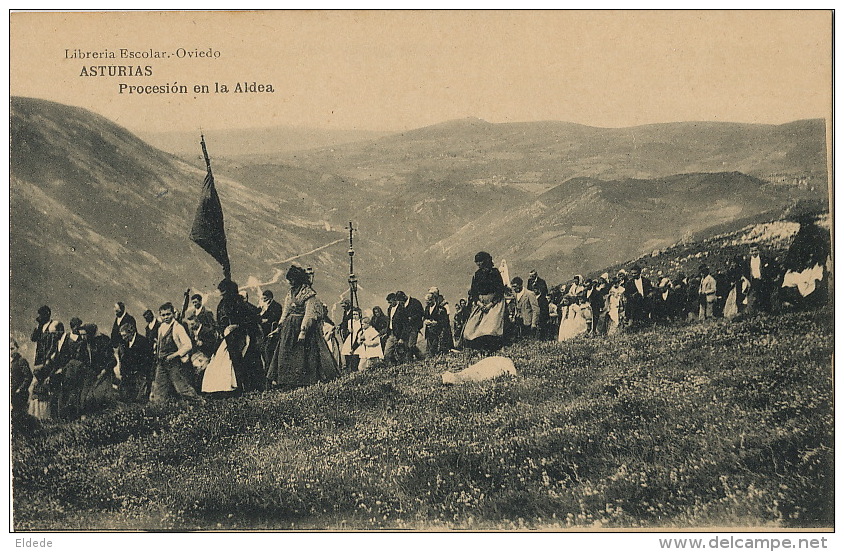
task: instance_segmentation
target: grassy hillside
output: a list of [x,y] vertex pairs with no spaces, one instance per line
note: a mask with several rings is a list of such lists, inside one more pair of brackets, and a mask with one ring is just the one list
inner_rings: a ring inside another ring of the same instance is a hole
[[765,212],[768,220],[781,214],[793,201],[793,197],[783,190],[742,173],[687,173],[658,179],[609,181],[584,178],[573,179],[542,194],[530,201],[492,209],[429,248],[424,256],[431,258],[429,273],[442,275],[441,290],[463,293],[468,279],[465,275],[456,282],[449,268],[468,264],[479,249],[492,252],[497,260],[506,259],[513,275],[520,274],[525,278],[529,269],[536,269],[548,278],[563,281],[578,273],[590,273],[616,263],[667,247],[679,241],[682,236],[701,232],[713,226],[742,219]]
[[442,386],[439,373],[464,367],[473,360],[465,354],[370,371],[293,392],[272,391],[191,407],[178,405],[121,408],[69,424],[46,423],[13,436],[14,529],[21,530],[101,529],[351,529],[412,528],[511,529],[537,528],[822,527],[833,525],[832,311],[824,310],[656,329],[606,339],[585,338],[565,343],[522,343],[503,349],[520,371],[519,377],[453,387]]
[[[487,250],[522,274],[533,267],[554,280],[589,271],[675,243],[685,234],[781,207],[799,197],[818,197],[820,190],[796,189],[786,177],[813,176],[825,172],[824,121],[801,121],[779,126],[712,123],[681,123],[620,129],[602,129],[557,122],[494,124],[468,118],[363,142],[267,158],[272,162],[219,158],[239,133],[209,133],[208,141],[224,211],[234,278],[241,284],[264,282],[276,292],[283,291],[283,266],[293,258],[318,270],[317,289],[327,303],[334,304],[347,287],[346,225],[351,219],[357,228],[355,265],[364,304],[382,303],[387,292],[404,289],[416,297],[435,284],[453,301],[463,295],[474,268],[471,258],[478,249]],[[11,326],[20,336],[29,328],[35,309],[48,303],[59,320],[76,316],[108,326],[113,302],[122,299],[134,315],[169,300],[178,302],[186,287],[210,296],[211,308],[221,270],[211,258],[187,239],[204,173],[196,136],[179,138],[195,150],[189,162],[159,151],[119,126],[87,110],[35,99],[11,98],[10,203]],[[252,136],[242,147],[281,140],[275,131]],[[764,184],[772,172],[787,181]],[[761,181],[736,171],[761,175]]]
[[[113,302],[123,300],[134,317],[169,300],[180,304],[185,288],[214,296],[222,271],[213,259],[188,239],[206,168],[195,167],[153,148],[117,124],[84,109],[28,98],[12,98],[10,128],[10,312],[12,329],[22,333],[31,325],[35,310],[44,303],[52,307],[55,318],[66,321],[75,315],[106,328],[111,322]],[[300,260],[318,268],[318,290],[330,305],[347,286],[348,261],[344,229],[326,229],[325,223],[297,205],[282,203],[274,195],[225,177],[215,168],[216,185],[223,205],[233,278],[240,283],[278,281],[282,261],[339,239],[341,243]],[[277,292],[284,286],[274,283],[269,286]],[[374,265],[378,262],[370,257],[366,260]]]

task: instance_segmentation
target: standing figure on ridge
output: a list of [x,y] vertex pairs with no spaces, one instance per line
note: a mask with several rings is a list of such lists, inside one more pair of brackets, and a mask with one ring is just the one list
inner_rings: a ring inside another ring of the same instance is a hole
[[634,265],[630,271],[630,275],[625,284],[626,306],[626,311],[628,318],[632,324],[640,325],[646,321],[650,315],[650,304],[649,299],[652,293],[653,289],[652,285],[649,279],[642,276],[641,269],[638,265]]
[[447,331],[450,338],[450,324],[448,314],[441,302],[441,297],[436,293],[428,292],[425,297],[425,302],[423,318],[423,322],[425,330],[426,348],[427,356],[432,357],[440,353],[448,352],[451,346],[443,346],[444,340],[444,335]]
[[124,323],[119,330],[124,341],[118,349],[119,371],[120,375],[119,392],[121,401],[128,403],[146,403],[148,400],[155,367],[155,359],[153,353],[153,345],[147,338],[139,334],[134,326],[129,323]]
[[190,401],[202,401],[201,397],[197,394],[187,377],[183,365],[192,349],[192,343],[184,327],[175,320],[175,309],[172,303],[166,302],[158,309],[161,320],[155,352],[156,367],[150,399],[154,402],[163,402],[169,400],[174,392],[183,399]]
[[49,306],[44,305],[37,310],[36,326],[32,332],[30,340],[36,344],[34,366],[43,365],[50,347],[52,338],[49,331],[50,324],[52,323],[51,314],[51,310]]
[[504,324],[505,304],[504,299],[505,287],[501,274],[494,266],[492,257],[489,253],[481,251],[474,258],[477,269],[473,277],[469,293],[471,312],[464,326],[463,333],[464,345],[474,349],[490,352],[500,348],[504,331]]
[[540,313],[540,307],[537,296],[530,290],[524,288],[522,279],[518,276],[511,279],[511,288],[515,297],[514,312],[514,327],[515,337],[519,338],[528,337],[538,337]]
[[422,304],[418,299],[408,296],[402,291],[396,291],[396,300],[403,306],[403,310],[406,321],[404,339],[407,349],[407,354],[409,359],[421,359],[422,355],[417,345],[418,336],[423,326],[424,312]]
[[153,312],[149,309],[148,309],[143,312],[143,317],[145,321],[144,332],[145,337],[154,345],[157,339],[158,328],[160,327],[160,321],[155,316]]
[[705,320],[713,318],[714,314],[714,306],[717,294],[717,283],[715,279],[710,273],[709,267],[704,264],[699,267],[700,281],[698,297],[699,299],[699,320]]
[[111,329],[110,340],[111,346],[115,349],[120,346],[122,342],[122,338],[119,331],[119,327],[124,323],[131,323],[136,326],[136,323],[134,317],[126,312],[126,308],[124,302],[118,301],[114,306],[115,319]]
[[303,268],[292,264],[285,276],[291,287],[284,300],[279,333],[279,342],[271,360],[267,376],[268,383],[290,388],[299,387],[333,380],[339,376],[339,370],[322,334],[322,320],[323,310],[310,283],[310,278]]
[[546,338],[546,328],[549,316],[549,300],[548,295],[549,291],[545,280],[539,277],[537,270],[534,269],[529,272],[529,277],[526,283],[526,288],[535,294],[538,302],[539,310],[537,321],[537,331],[540,338]]

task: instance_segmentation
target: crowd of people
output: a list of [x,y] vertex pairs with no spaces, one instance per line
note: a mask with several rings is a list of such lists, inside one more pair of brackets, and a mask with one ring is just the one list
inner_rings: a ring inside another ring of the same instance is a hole
[[39,308],[30,340],[36,344],[33,367],[21,355],[14,339],[10,346],[13,420],[29,416],[41,419],[72,420],[118,400],[127,403],[161,402],[176,399],[193,402],[272,388],[289,389],[330,381],[344,374],[448,353],[465,348],[490,352],[519,339],[564,341],[580,336],[608,336],[648,325],[736,316],[778,309],[780,304],[814,305],[826,302],[830,250],[815,224],[802,226],[783,263],[762,254],[756,245],[714,273],[703,263],[695,274],[657,275],[652,282],[638,265],[592,278],[576,277],[551,289],[534,269],[525,280],[516,276],[506,283],[489,253],[479,252],[467,297],[451,307],[436,287],[431,287],[420,301],[400,290],[386,296],[386,313],[379,305],[366,309],[343,299],[335,322],[314,289],[314,270],[291,265],[285,276],[290,286],[280,304],[271,290],[264,290],[258,307],[252,304],[234,281],[225,278],[219,284],[220,301],[214,315],[196,293],[179,313],[170,301],[142,314],[142,325],[117,301],[110,335],[99,334],[97,325],[72,317],[67,330],[46,305]]

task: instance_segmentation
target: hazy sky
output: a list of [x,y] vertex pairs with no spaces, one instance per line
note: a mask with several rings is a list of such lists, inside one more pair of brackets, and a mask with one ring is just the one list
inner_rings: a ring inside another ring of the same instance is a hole
[[[492,122],[558,120],[610,127],[684,120],[706,120],[775,123],[829,116],[831,101],[831,15],[828,11],[514,12],[284,12],[11,14],[10,88],[13,95],[31,96],[86,107],[136,131],[291,125],[330,128],[401,130],[472,115]],[[233,84],[244,81],[273,85],[272,94],[193,94],[193,85]],[[150,65],[154,75],[137,77],[79,76],[83,65]],[[190,94],[118,94],[120,84],[148,86],[175,83],[189,86]],[[167,59],[120,59],[120,49],[169,52]],[[67,59],[66,50],[115,52],[117,59]],[[217,59],[177,58],[178,49],[220,52]]]

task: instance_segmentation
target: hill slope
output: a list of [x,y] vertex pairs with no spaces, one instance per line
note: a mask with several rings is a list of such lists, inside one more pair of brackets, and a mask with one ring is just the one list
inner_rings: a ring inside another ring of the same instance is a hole
[[[441,385],[441,372],[465,368],[478,357],[464,353],[371,370],[291,392],[270,391],[194,406],[176,404],[121,407],[70,423],[37,422],[12,434],[14,528],[18,530],[387,529],[550,529],[754,527],[767,529],[832,527],[834,521],[833,308],[655,327],[604,338],[580,338],[562,343],[525,341],[502,349],[521,373],[517,377],[451,387]],[[790,246],[797,224],[787,221],[771,221],[667,249],[642,263],[648,270],[687,271],[704,260],[714,266],[755,242],[772,255],[782,254]],[[818,224],[829,229],[829,216],[821,216]]]
[[[663,247],[710,226],[747,220],[768,211],[774,217],[797,199],[816,198],[826,202],[825,124],[820,120],[798,121],[780,126],[698,122],[661,124],[619,129],[605,129],[559,122],[493,124],[479,119],[462,119],[391,135],[370,141],[280,155],[257,170],[246,161],[234,160],[231,167],[236,175],[250,174],[255,185],[267,191],[282,183],[280,195],[306,199],[329,218],[343,212],[358,221],[362,243],[372,238],[373,253],[389,252],[392,269],[376,278],[419,291],[436,284],[451,298],[463,294],[473,267],[471,260],[477,250],[485,250],[525,272],[534,267],[560,278],[595,269]],[[426,271],[418,271],[419,259],[424,259]],[[382,295],[396,286],[383,285]]]
[[763,125],[711,122],[688,122],[656,124],[625,128],[600,128],[561,122],[505,123],[494,124],[477,119],[464,119],[381,137],[372,141],[279,155],[278,158],[305,168],[317,169],[373,182],[397,181],[418,184],[418,175],[433,172],[449,176],[452,181],[482,180],[488,185],[498,184],[531,187],[536,193],[580,176],[609,180],[663,177],[681,173],[735,171],[766,179],[772,174],[812,177],[820,189],[826,186],[826,155],[825,124],[823,120],[807,120],[778,125]]
[[[506,260],[521,273],[535,266],[553,281],[675,243],[688,233],[782,208],[796,198],[822,196],[820,192],[736,173],[802,175],[821,184],[825,156],[822,121],[800,121],[782,126],[685,123],[618,129],[601,129],[557,122],[497,124],[471,119],[440,124],[370,141],[274,157],[273,162],[217,158],[212,135],[209,140],[218,188],[225,209],[234,276],[241,284],[267,282],[279,292],[280,266],[292,258],[317,267],[317,289],[330,305],[347,287],[346,225],[353,220],[357,229],[355,262],[364,307],[380,303],[387,292],[402,288],[416,296],[437,284],[451,301],[463,295],[473,269],[471,257],[480,248]],[[211,293],[220,270],[187,236],[204,173],[204,164],[184,161],[155,149],[122,128],[88,111],[38,100],[13,97],[11,107],[11,276],[13,329],[24,331],[38,306],[49,303],[60,320],[76,315],[102,323],[110,319],[110,303],[123,298],[134,315],[167,299],[177,301],[186,287]]]
[[165,406],[127,407],[68,424],[49,423],[15,435],[13,443],[14,523],[15,530],[388,529],[548,529],[756,527],[832,527],[833,520],[832,310],[656,329],[605,339],[580,339],[564,343],[522,343],[504,349],[520,371],[519,377],[453,387],[442,386],[439,373],[467,366],[471,358],[461,355],[368,371],[288,393],[272,391],[195,407]]
[[[137,316],[146,306],[154,309],[166,300],[179,301],[186,287],[211,294],[222,274],[215,262],[188,238],[205,172],[151,147],[121,127],[86,110],[34,99],[13,98],[11,104],[10,214],[11,312],[13,330],[24,331],[38,306],[51,304],[56,318],[67,321],[72,315],[102,324],[110,319],[112,302],[124,299],[130,312]],[[217,186],[223,205],[234,278],[242,284],[273,280],[274,263],[339,239],[336,251],[322,250],[320,268],[322,291],[333,298],[345,288],[347,270],[342,231],[326,230],[324,221],[309,219],[307,213],[283,210],[275,198],[218,175]]]
[[[507,208],[494,208],[430,247],[425,256],[431,259],[428,274],[449,274],[448,266],[468,265],[478,248],[494,252],[498,261],[506,260],[512,275],[525,277],[530,269],[536,269],[552,281],[563,281],[577,274],[588,274],[613,264],[667,247],[686,237],[725,223],[734,223],[764,213],[767,218],[777,218],[792,205],[794,196],[782,189],[741,173],[686,173],[655,179],[629,179],[618,181],[576,178],[543,193],[531,201]],[[448,278],[441,285],[450,292],[463,294],[469,279],[467,274],[458,282]]]

